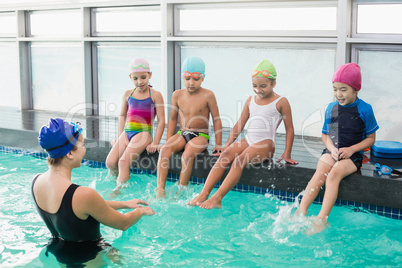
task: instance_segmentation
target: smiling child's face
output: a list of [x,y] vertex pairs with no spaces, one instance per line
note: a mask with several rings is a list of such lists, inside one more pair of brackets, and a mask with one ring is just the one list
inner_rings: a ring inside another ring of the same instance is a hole
[[260,98],[264,98],[270,95],[273,91],[276,84],[276,81],[272,82],[267,78],[263,77],[259,77],[255,76],[256,77],[252,77],[253,90]]
[[334,82],[333,85],[334,95],[340,105],[345,106],[353,103],[357,98],[357,92],[355,89],[348,85],[344,83],[338,82]]

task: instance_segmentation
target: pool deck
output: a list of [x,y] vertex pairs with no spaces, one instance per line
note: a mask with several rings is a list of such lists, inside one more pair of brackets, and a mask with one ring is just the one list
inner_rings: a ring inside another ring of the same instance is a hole
[[[38,131],[42,125],[46,124],[50,117],[59,117],[73,121],[81,121],[85,136],[87,151],[85,159],[103,163],[111,147],[109,141],[117,137],[117,119],[113,117],[83,116],[76,116],[67,119],[66,113],[53,113],[41,111],[21,110],[5,107],[0,107],[0,146],[22,149],[37,152],[43,152],[37,141]],[[296,136],[294,142],[292,153],[292,158],[298,160],[299,164],[295,166],[282,163],[270,162],[246,168],[236,189],[239,190],[273,194],[277,195],[290,202],[303,190],[314,173],[319,156],[323,148],[322,139],[314,137]],[[402,178],[386,175],[379,176],[374,170],[374,163],[385,164],[393,168],[402,169],[402,159],[394,159],[376,158],[368,151],[365,155],[361,171],[354,173],[341,181],[338,196],[337,204],[359,207],[396,219],[402,219]],[[203,183],[217,157],[210,155],[214,144],[214,135],[210,134],[211,140],[207,153],[196,157],[192,177],[192,182]],[[158,154],[148,155],[144,153],[133,164],[133,168],[147,170],[151,173],[155,173]],[[177,179],[181,169],[180,154],[173,156],[170,162],[170,174],[173,180]],[[285,135],[278,133],[274,160],[279,158],[285,148]],[[230,129],[223,129],[223,142],[225,142],[230,133]],[[321,190],[316,201],[321,202],[324,190]],[[165,142],[166,130],[161,142]]]

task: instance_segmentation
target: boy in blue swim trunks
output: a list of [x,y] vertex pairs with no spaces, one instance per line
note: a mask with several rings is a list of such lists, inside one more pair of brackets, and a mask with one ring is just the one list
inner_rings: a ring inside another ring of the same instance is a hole
[[[209,141],[209,117],[212,116],[213,123],[216,141],[216,145],[212,152],[217,153],[221,153],[222,135],[222,124],[220,119],[218,105],[214,94],[211,90],[200,87],[205,77],[205,65],[202,59],[195,57],[189,57],[184,62],[182,68],[182,73],[185,89],[177,90],[172,94],[171,108],[171,112],[168,124],[167,137],[167,142],[160,148],[160,152],[157,169],[157,198],[166,197],[165,190],[166,179],[168,174],[169,158],[175,153],[184,150],[181,159],[182,167],[179,180],[179,186],[186,186],[191,176],[195,156],[203,152],[207,149]],[[180,131],[175,132],[179,116],[180,118]]]
[[374,144],[376,136],[375,132],[379,129],[371,105],[356,97],[361,87],[361,78],[360,67],[354,63],[350,63],[340,66],[333,76],[333,88],[336,101],[329,104],[325,113],[325,120],[322,132],[322,138],[325,148],[321,157],[317,165],[317,169],[315,173],[305,189],[305,193],[301,201],[298,213],[307,214],[307,210],[318,194],[321,187],[325,184],[325,192],[320,213],[315,220],[313,225],[313,229],[308,231],[309,234],[320,232],[325,229],[329,215],[337,198],[340,181],[347,176],[361,169],[364,150]]

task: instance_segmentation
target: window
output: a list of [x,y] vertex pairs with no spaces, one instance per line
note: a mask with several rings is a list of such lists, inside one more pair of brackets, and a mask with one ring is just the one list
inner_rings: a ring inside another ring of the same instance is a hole
[[17,27],[16,20],[16,16],[14,12],[0,12],[0,37],[16,37],[17,33],[16,31]]
[[152,6],[150,7],[136,7],[114,8],[97,8],[92,10],[92,15],[94,22],[93,36],[122,35],[160,35],[161,27],[161,17],[160,8]]
[[[207,47],[181,46],[181,63],[183,63],[186,57],[195,56],[202,58],[206,66],[206,75],[202,86],[213,91],[216,97],[218,104],[223,126],[232,128],[239,118],[245,102],[249,96],[256,96],[252,89],[251,72],[254,66],[265,58],[273,62],[278,74],[275,90],[279,95],[284,96],[289,100],[293,113],[293,121],[296,134],[302,134],[310,136],[321,136],[322,121],[306,125],[305,121],[314,113],[322,108],[333,100],[332,85],[332,77],[334,70],[335,48],[325,47],[294,48],[266,47],[237,47],[211,46]],[[278,133],[285,133],[283,124],[278,129]]]
[[56,11],[32,11],[28,13],[28,19],[30,27],[28,29],[28,36],[39,37],[49,37],[47,36],[56,37],[79,37],[82,33],[82,19],[81,14],[79,10],[60,10]]
[[32,87],[33,93],[33,109],[85,114],[85,93],[82,48],[81,43],[38,43],[36,42],[31,44]]
[[333,6],[320,6],[316,7],[296,6],[272,6],[261,4],[250,4],[244,5],[231,5],[224,8],[211,5],[206,6],[197,5],[177,6],[176,10],[176,14],[178,13],[180,20],[177,33],[179,35],[194,34],[208,31],[208,34],[213,34],[217,32],[225,32],[226,36],[231,34],[228,32],[242,32],[242,34],[248,35],[263,31],[270,31],[274,35],[280,34],[279,31],[304,31],[303,35],[308,31],[318,32],[319,31],[330,31],[330,34],[335,35],[336,25],[337,8]]
[[7,106],[20,108],[21,106],[20,81],[18,61],[18,51],[17,44],[13,42],[0,42],[0,97],[0,106]]
[[402,48],[396,49],[393,47],[384,47],[373,49],[362,47],[357,50],[358,63],[361,67],[362,75],[362,88],[358,96],[365,101],[372,105],[377,121],[380,127],[376,135],[376,140],[390,140],[401,141],[402,121],[401,122],[402,106],[402,98],[401,91],[402,77],[400,73],[400,65],[402,61]]
[[128,67],[131,60],[136,57],[145,59],[149,62],[151,70],[153,74],[149,82],[157,90],[163,92],[161,80],[161,50],[159,45],[151,45],[117,44],[107,44],[98,44],[96,47],[97,52],[98,72],[99,104],[99,115],[104,116],[119,116],[122,102],[122,97],[125,91],[134,88],[133,83],[129,78]]
[[371,5],[358,5],[357,24],[357,33],[368,34],[402,34],[402,4],[373,4]]

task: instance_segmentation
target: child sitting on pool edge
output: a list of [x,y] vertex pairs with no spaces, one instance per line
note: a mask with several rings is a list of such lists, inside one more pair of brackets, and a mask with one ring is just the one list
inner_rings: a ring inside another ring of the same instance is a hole
[[[277,74],[274,66],[269,60],[262,60],[254,69],[252,73],[252,79],[253,89],[256,94],[255,96],[250,96],[246,101],[242,112],[238,121],[232,130],[222,153],[210,172],[201,193],[193,200],[187,203],[189,205],[199,206],[205,209],[220,208],[222,198],[237,184],[241,177],[243,170],[248,164],[255,163],[260,163],[273,157],[275,149],[276,130],[283,119],[286,131],[286,143],[284,153],[277,161],[284,159],[287,163],[294,164],[299,164],[296,160],[291,159],[291,153],[294,137],[294,130],[290,105],[287,99],[278,95],[273,91],[276,84],[276,78]],[[232,163],[230,170],[222,184],[212,197],[208,198],[216,183],[221,179],[230,163]],[[250,121],[245,139],[235,142],[235,141],[246,125],[247,121]]]
[[[118,138],[112,142],[112,148],[107,157],[106,161],[106,165],[109,170],[118,175],[116,183],[118,187],[130,178],[130,167],[132,162],[146,149],[148,153],[156,153],[165,127],[165,119],[163,99],[162,94],[156,90],[149,84],[149,80],[152,76],[149,64],[145,59],[135,58],[129,63],[129,76],[134,84],[134,89],[126,90],[123,96],[118,126]],[[154,140],[152,141],[153,122],[156,115],[157,119],[157,127]]]
[[340,181],[347,176],[361,169],[364,150],[374,144],[376,136],[375,132],[379,129],[371,105],[358,98],[357,95],[361,88],[361,74],[359,65],[352,63],[342,65],[338,68],[333,77],[333,88],[336,101],[329,104],[325,113],[325,119],[322,131],[322,138],[325,148],[318,162],[316,171],[308,184],[306,188],[297,213],[305,215],[309,207],[317,196],[321,187],[325,184],[325,192],[320,213],[315,220],[313,225],[313,229],[308,231],[309,234],[320,232],[325,229],[331,211],[337,198]]
[[[185,89],[177,90],[172,94],[171,108],[171,112],[168,124],[167,137],[166,143],[161,148],[157,168],[157,197],[166,197],[165,188],[169,165],[169,158],[175,153],[184,149],[181,159],[182,167],[179,179],[179,186],[187,186],[191,175],[195,156],[203,152],[207,149],[209,141],[209,117],[212,116],[216,143],[213,153],[217,152],[221,152],[222,136],[222,124],[220,119],[218,105],[214,94],[211,90],[200,87],[205,77],[205,65],[202,59],[197,57],[189,57],[184,62],[182,66],[182,73]],[[180,131],[175,133],[179,114],[180,116]]]

